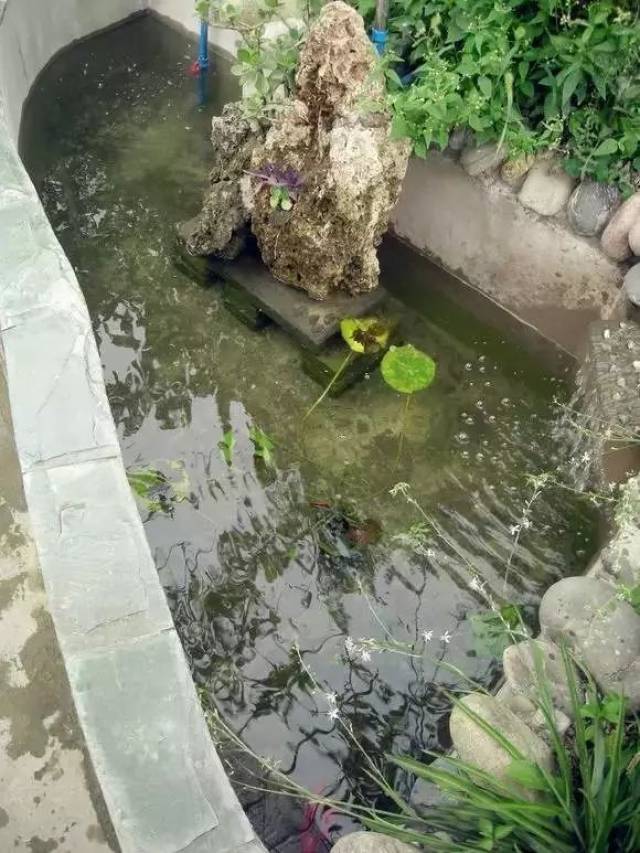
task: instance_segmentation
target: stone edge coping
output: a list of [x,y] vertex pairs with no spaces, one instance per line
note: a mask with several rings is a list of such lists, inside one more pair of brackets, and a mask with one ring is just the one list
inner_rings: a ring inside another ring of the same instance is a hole
[[191,675],[167,605],[128,483],[103,381],[102,369],[86,304],[72,268],[60,246],[8,133],[0,105],[0,341],[4,354],[15,437],[29,511],[49,604],[85,740],[123,853],[240,853],[260,853],[263,849],[237,799],[210,738]]

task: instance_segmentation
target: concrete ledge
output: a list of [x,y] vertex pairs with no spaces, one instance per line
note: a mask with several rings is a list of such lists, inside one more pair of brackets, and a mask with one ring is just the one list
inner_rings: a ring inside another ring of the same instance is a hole
[[63,45],[141,9],[142,0],[59,0],[54,5],[40,0],[11,0],[0,8],[0,331],[16,442],[28,508],[52,616],[85,740],[123,853],[257,853],[263,849],[240,806],[211,741],[184,654],[164,596],[126,476],[104,386],[101,365],[86,305],[73,271],[57,241],[15,149],[23,101],[40,69]]
[[546,337],[574,355],[582,355],[586,345],[588,324],[595,320],[622,316],[624,309],[621,289],[622,269],[601,252],[598,242],[576,236],[558,220],[539,216],[521,206],[516,195],[496,180],[469,177],[457,162],[440,153],[430,152],[425,160],[412,158],[393,220],[395,232],[419,250],[429,253],[447,269],[456,274]]

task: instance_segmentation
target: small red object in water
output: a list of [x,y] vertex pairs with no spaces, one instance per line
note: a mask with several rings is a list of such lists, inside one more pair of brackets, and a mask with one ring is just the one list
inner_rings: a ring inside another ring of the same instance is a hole
[[300,853],[321,853],[326,850],[331,841],[331,828],[337,814],[335,810],[323,804],[317,804],[306,802],[303,811],[303,819],[300,828],[301,840]]
[[198,60],[194,60],[188,67],[187,74],[192,77],[197,77],[200,73],[200,64]]

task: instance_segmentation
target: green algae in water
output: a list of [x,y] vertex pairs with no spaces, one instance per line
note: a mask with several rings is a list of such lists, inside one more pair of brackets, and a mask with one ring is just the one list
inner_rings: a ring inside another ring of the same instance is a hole
[[[305,786],[373,796],[359,757],[329,714],[332,706],[322,694],[312,694],[293,651],[298,642],[304,662],[337,698],[338,709],[373,755],[442,746],[448,707],[440,688],[458,684],[446,661],[488,686],[496,679],[497,663],[475,647],[472,618],[487,611],[486,594],[530,612],[547,586],[562,575],[582,572],[594,548],[595,518],[583,499],[564,490],[546,489],[532,506],[514,550],[506,589],[503,571],[532,488],[526,477],[563,468],[563,450],[553,437],[553,396],[565,393],[563,385],[512,344],[445,300],[425,295],[418,311],[396,302],[400,337],[434,357],[438,376],[425,394],[416,394],[404,424],[402,453],[398,459],[397,427],[403,399],[386,385],[378,370],[336,399],[328,398],[305,422],[304,415],[318,395],[318,385],[301,371],[298,347],[275,326],[254,334],[225,309],[220,291],[191,280],[175,262],[174,224],[198,211],[209,164],[209,118],[234,91],[223,60],[217,59],[209,110],[198,111],[193,81],[184,74],[194,47],[149,17],[83,43],[55,62],[41,79],[25,112],[23,152],[54,228],[76,270],[90,309],[101,355],[108,394],[128,469],[157,471],[175,481],[175,461],[189,486],[168,513],[143,510],[146,533],[196,682],[213,692],[219,708],[255,750],[278,759]],[[385,281],[400,299],[416,300],[416,289],[402,293],[405,250],[388,243],[397,276]],[[274,466],[265,466],[254,454],[257,429],[271,438]],[[367,522],[376,523],[380,539],[364,541],[355,533]],[[407,495],[437,522],[450,544],[441,541]],[[421,657],[376,650],[392,639]],[[220,450],[234,436],[230,463]],[[427,262],[413,256],[414,278]]]

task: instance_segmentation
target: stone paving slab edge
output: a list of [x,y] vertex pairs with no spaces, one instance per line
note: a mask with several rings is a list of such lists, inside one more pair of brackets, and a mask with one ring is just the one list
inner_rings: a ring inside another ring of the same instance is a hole
[[[264,851],[238,801],[211,740],[184,654],[173,624],[127,480],[102,375],[102,369],[86,305],[70,263],[58,243],[4,124],[4,106],[0,99],[0,343],[4,354],[13,425],[27,502],[51,612],[88,749],[123,853],[258,853]],[[61,0],[60,7],[76,8]]]

